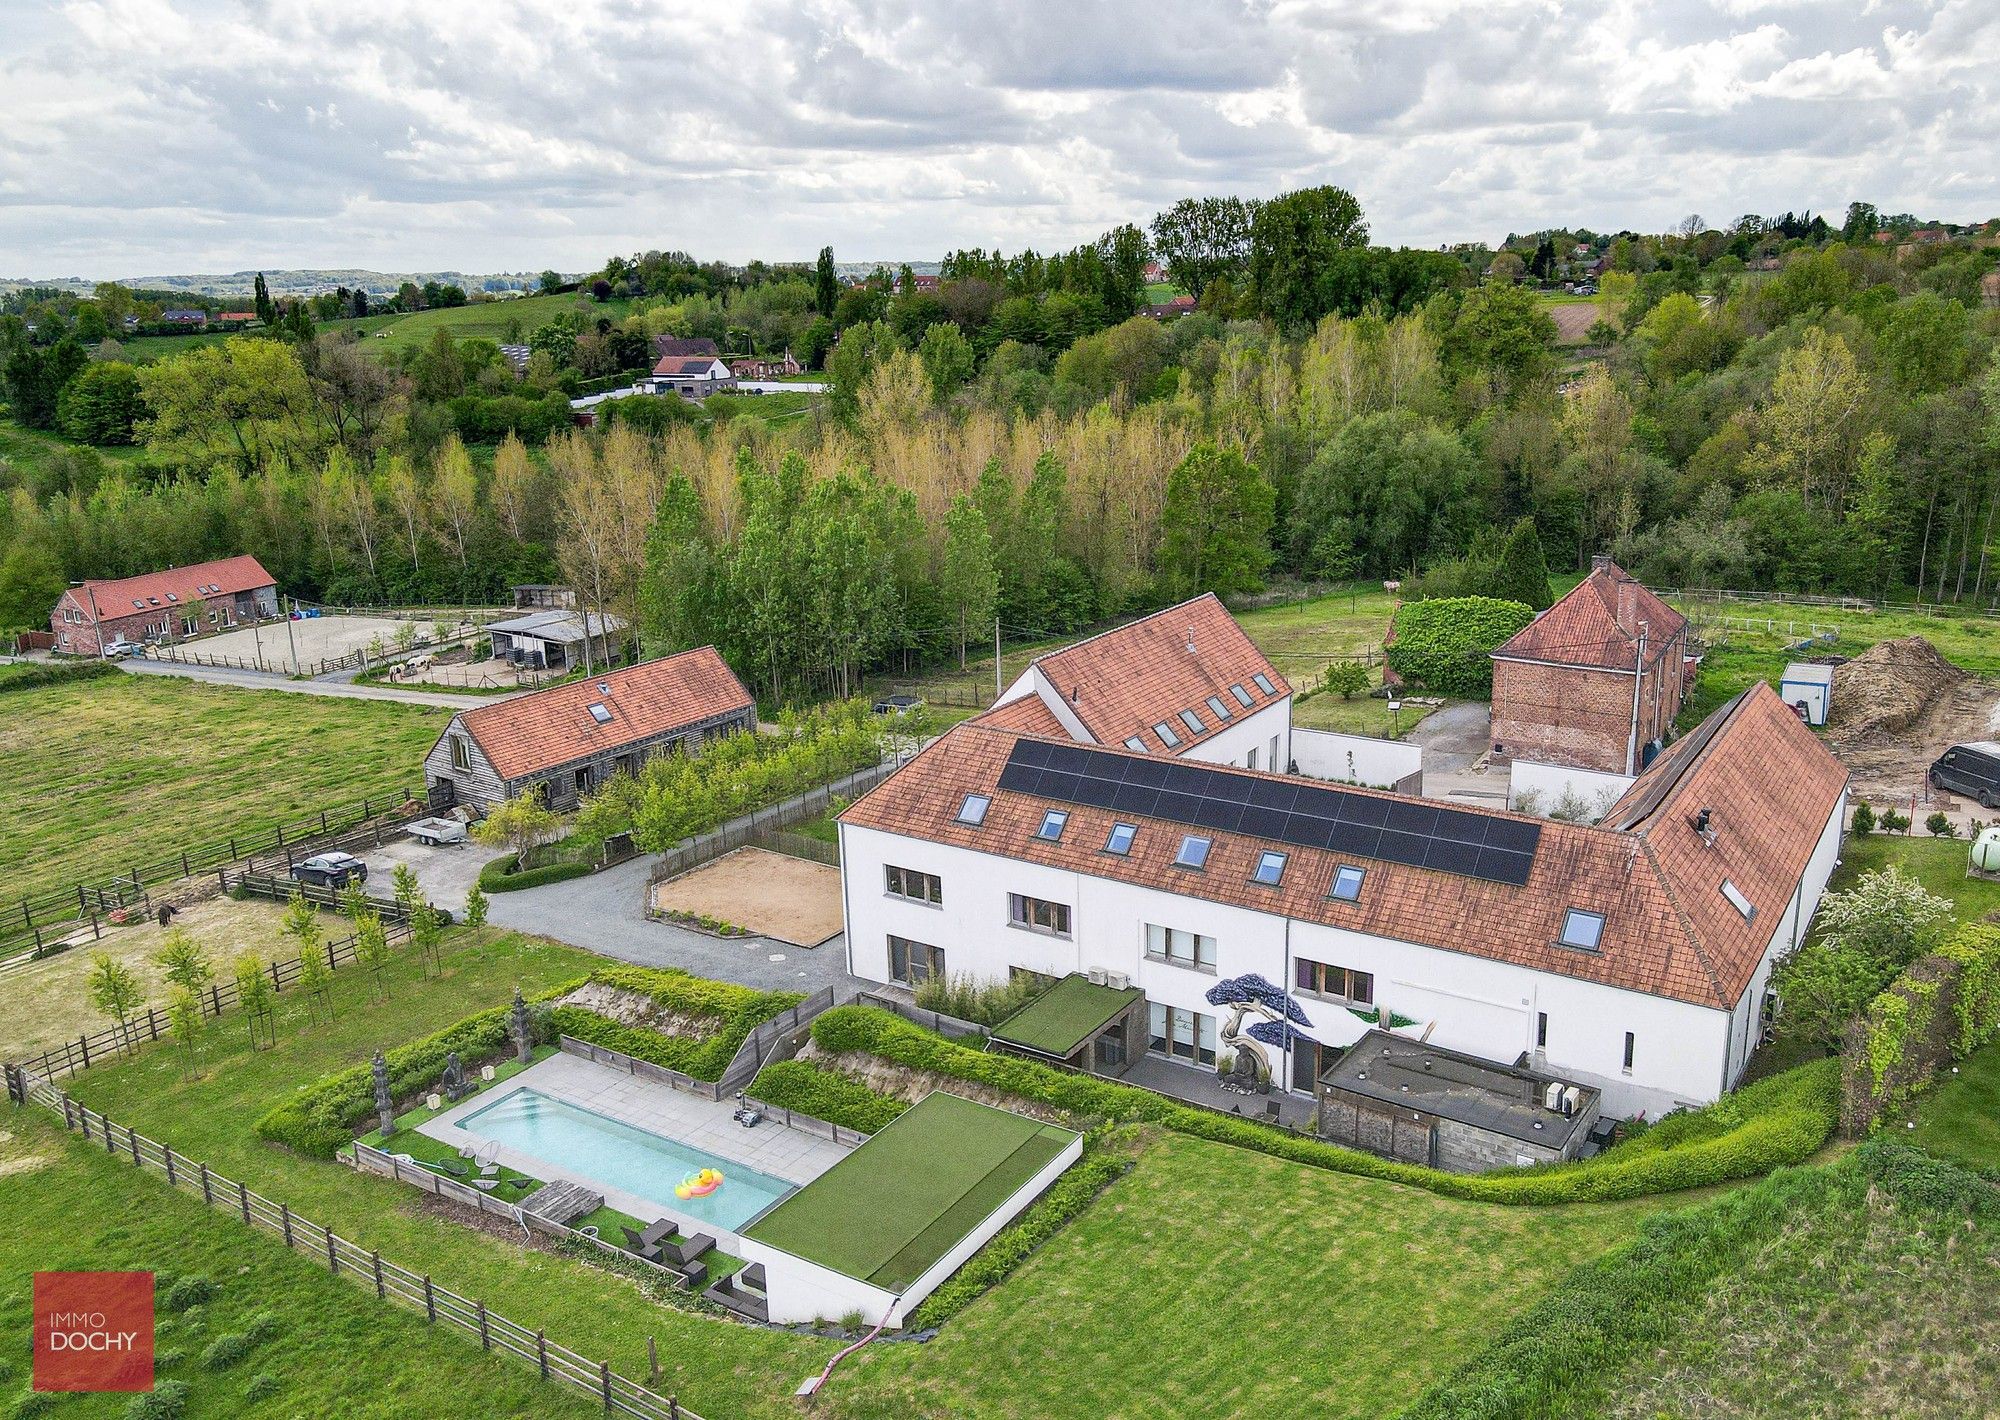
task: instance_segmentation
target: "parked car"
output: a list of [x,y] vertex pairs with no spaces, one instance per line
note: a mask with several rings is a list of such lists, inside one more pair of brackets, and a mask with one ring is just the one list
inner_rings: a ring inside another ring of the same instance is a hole
[[1928,772],[1928,781],[1932,787],[1970,796],[1989,809],[2000,803],[2000,745],[1993,742],[1972,742],[1953,746],[1932,764]]
[[368,871],[366,864],[352,855],[344,852],[328,852],[294,863],[290,876],[301,883],[343,889],[351,883],[366,882]]
[[139,652],[139,646],[119,635],[103,646],[102,653],[105,658],[112,659],[129,657]]
[[896,694],[877,699],[873,704],[873,712],[880,715],[900,715],[909,713],[922,707],[925,703],[922,698],[905,694]]

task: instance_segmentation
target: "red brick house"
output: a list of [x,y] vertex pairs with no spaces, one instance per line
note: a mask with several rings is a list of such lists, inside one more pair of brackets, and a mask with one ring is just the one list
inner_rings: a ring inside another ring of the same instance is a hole
[[1496,752],[1517,759],[1626,775],[1636,774],[1662,746],[1681,705],[1685,684],[1686,620],[1605,556],[1598,556],[1587,578],[1492,653],[1494,672],[1491,733]]
[[252,555],[240,556],[121,579],[89,580],[67,589],[52,611],[50,622],[59,654],[94,655],[114,640],[172,639],[280,614],[275,580]]

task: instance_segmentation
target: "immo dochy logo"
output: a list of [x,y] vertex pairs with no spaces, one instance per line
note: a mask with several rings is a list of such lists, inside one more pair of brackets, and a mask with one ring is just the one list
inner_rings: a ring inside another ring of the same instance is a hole
[[32,1386],[35,1391],[80,1392],[146,1392],[154,1387],[154,1275],[150,1272],[36,1272],[33,1278],[34,1353]]

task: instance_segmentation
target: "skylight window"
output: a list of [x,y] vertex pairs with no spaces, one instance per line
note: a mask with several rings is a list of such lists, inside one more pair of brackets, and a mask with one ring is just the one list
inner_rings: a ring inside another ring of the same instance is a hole
[[1179,713],[1180,720],[1185,724],[1191,733],[1197,736],[1205,732],[1207,727],[1194,710],[1185,710]]
[[990,807],[991,800],[989,795],[973,793],[966,796],[956,817],[958,822],[971,826],[978,826],[982,824]]
[[1230,689],[1231,693],[1241,706],[1245,708],[1251,708],[1254,703],[1253,698],[1241,684],[1231,684]]
[[1344,865],[1336,868],[1329,891],[1329,897],[1335,900],[1350,902],[1358,901],[1365,876],[1365,869]]
[[1191,834],[1183,837],[1174,861],[1175,865],[1199,871],[1204,868],[1212,846],[1212,841],[1209,837]]
[[1104,851],[1117,856],[1129,856],[1137,829],[1132,824],[1120,822],[1114,824],[1106,841]]
[[1589,951],[1598,951],[1605,919],[1603,914],[1573,908],[1566,911],[1559,940],[1562,945]]
[[1147,748],[1143,740],[1136,735],[1125,740],[1124,744],[1126,748],[1140,752],[1145,752]]
[[593,719],[600,724],[608,724],[613,720],[613,714],[609,707],[601,704],[594,703],[589,706],[589,711]]
[[1051,810],[1046,812],[1035,834],[1037,838],[1053,842],[1060,840],[1068,817],[1067,811]]
[[1168,748],[1176,747],[1180,742],[1180,738],[1166,722],[1159,722],[1152,727],[1155,733]]
[[145,601],[139,598],[134,598],[133,603],[134,609],[145,610]]
[[1276,695],[1275,687],[1268,676],[1262,673],[1258,673],[1253,676],[1253,682],[1261,692],[1267,695]]
[[1264,885],[1276,886],[1280,884],[1287,861],[1287,853],[1276,851],[1265,851],[1260,853],[1257,865],[1252,875],[1252,881]]
[[178,602],[177,594],[171,591],[166,594],[166,600],[169,602]]
[[1231,718],[1232,713],[1220,698],[1215,696],[1207,697],[1206,703],[1219,721]]
[[1747,921],[1754,920],[1756,908],[1732,881],[1725,879],[1721,885],[1720,891],[1725,898]]

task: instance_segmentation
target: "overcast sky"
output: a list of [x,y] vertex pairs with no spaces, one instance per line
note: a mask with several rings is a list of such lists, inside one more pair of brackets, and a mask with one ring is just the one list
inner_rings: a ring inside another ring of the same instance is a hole
[[491,270],[593,268],[610,252],[679,247],[706,259],[807,259],[829,242],[841,258],[934,259],[957,245],[1063,247],[1190,194],[1260,195],[1331,181],[1358,195],[1379,243],[1434,244],[1566,224],[1662,230],[1692,211],[1719,225],[1740,214],[1810,207],[1837,217],[1851,198],[1958,221],[2000,214],[2000,8],[1996,0],[1642,0],[1358,0],[1179,3],[1171,0],[0,0],[0,276],[126,276],[288,267]]

